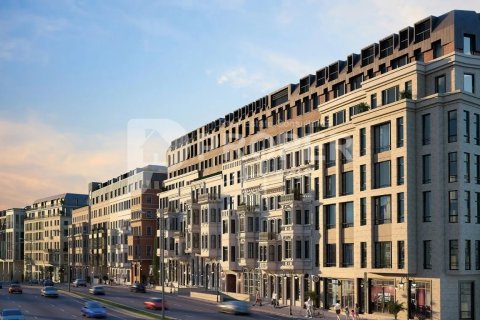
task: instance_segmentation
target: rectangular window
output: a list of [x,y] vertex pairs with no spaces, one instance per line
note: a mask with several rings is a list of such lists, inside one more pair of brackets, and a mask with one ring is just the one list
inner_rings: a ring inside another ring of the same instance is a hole
[[432,269],[431,258],[431,240],[426,240],[424,241],[423,242],[423,265],[424,269]]
[[464,153],[464,167],[465,171],[464,178],[466,183],[469,183],[470,181],[470,154],[468,153]]
[[415,43],[417,43],[429,38],[430,38],[431,21],[432,20],[428,19],[419,23],[415,24],[414,28],[415,38]]
[[478,192],[474,193],[476,194],[476,224],[480,224],[480,193]]
[[475,153],[474,158],[474,180],[473,182],[477,184],[480,184],[480,155],[476,155]]
[[367,266],[367,243],[365,242],[361,242],[361,253],[361,268],[366,268]]
[[426,184],[431,182],[431,155],[429,154],[427,155],[423,155],[422,158],[422,178],[423,184]]
[[374,197],[374,206],[375,220],[375,224],[384,224],[391,223],[391,200],[389,195],[386,195],[382,196]]
[[374,126],[374,152],[377,153],[390,150],[390,123],[386,123]]
[[374,188],[378,188],[389,187],[391,184],[391,176],[390,161],[382,161],[384,162],[375,163],[374,166]]
[[359,136],[360,134],[360,156],[362,156],[366,154],[366,130],[365,128],[361,128],[360,131]]
[[403,185],[404,183],[404,157],[398,157],[397,160],[397,185]]
[[326,161],[326,165],[327,169],[329,167],[335,166],[336,162],[336,145],[334,141],[332,142],[331,142],[324,144],[325,155]]
[[459,269],[458,252],[458,240],[449,240],[449,269],[452,270],[457,270]]
[[443,55],[443,48],[441,42],[441,40],[437,40],[439,41],[436,41],[431,44],[433,53],[433,58],[435,59]]
[[475,240],[475,270],[480,270],[480,240]]
[[474,126],[473,130],[474,138],[473,137],[474,142],[476,145],[480,145],[480,138],[479,140],[480,134],[480,118],[479,114],[474,113]]
[[292,242],[290,241],[284,241],[284,259],[291,259],[292,257]]
[[284,212],[284,225],[288,225],[292,224],[292,220],[291,211],[287,210],[285,211]]
[[426,114],[422,115],[422,144],[425,145],[429,145],[431,141],[431,115],[429,114]]
[[345,267],[350,267],[354,265],[353,262],[353,247],[354,247],[353,243],[345,243],[344,245],[343,243],[342,262],[342,266]]
[[377,94],[375,93],[376,94],[371,94],[370,99],[370,103],[371,109],[373,109],[377,108]]
[[465,240],[465,270],[471,270],[471,240]]
[[327,198],[334,197],[336,194],[336,176],[335,174],[333,175],[326,176],[325,181],[325,197]]
[[404,269],[405,265],[405,245],[404,241],[398,241],[397,244],[397,252],[398,258],[397,256],[398,264],[398,269]]
[[446,91],[446,76],[444,75],[440,75],[442,76],[437,76],[435,79],[435,93],[445,93]]
[[304,241],[304,258],[306,259],[310,259],[310,241]]
[[474,281],[459,281],[459,306],[460,320],[470,320],[474,319],[474,304],[475,306],[474,297]]
[[473,55],[475,51],[475,35],[465,34],[464,33],[463,44],[463,53],[469,55]]
[[326,247],[326,261],[325,266],[328,267],[336,266],[336,244],[327,244]]
[[382,91],[382,105],[386,105],[397,101],[399,100],[399,86],[396,86],[392,87]]
[[470,223],[471,221],[471,201],[470,193],[469,191],[465,191],[465,221],[466,223]]
[[302,245],[302,241],[298,240],[295,241],[296,246],[295,251],[295,258],[297,259],[301,259],[302,257],[302,251],[301,249]]
[[431,191],[424,191],[423,194],[423,222],[431,222]]
[[448,169],[449,181],[450,183],[458,181],[457,180],[457,153],[455,152],[450,152],[448,155]]
[[475,86],[473,85],[475,84],[474,79],[474,74],[465,73],[464,76],[464,84],[463,89],[465,92],[472,93],[473,95]]
[[448,112],[448,142],[456,142],[457,140],[457,114],[456,110],[453,110]]
[[335,98],[339,97],[345,94],[345,82],[343,81],[339,83],[332,86],[333,93]]
[[362,191],[366,190],[366,182],[367,178],[366,173],[366,165],[361,165],[360,168],[360,191]]
[[464,142],[469,143],[470,141],[470,122],[469,111],[464,110],[463,114],[464,116],[464,131],[465,129],[464,136]]
[[391,242],[385,241],[387,242],[375,242],[375,255],[374,267],[377,268],[391,268],[392,266],[391,249]]
[[342,173],[342,195],[348,195],[353,194],[353,171],[350,171]]
[[449,222],[452,223],[457,223],[458,221],[458,195],[457,191],[449,191]]
[[346,228],[353,227],[354,223],[354,209],[353,202],[347,202],[341,204],[342,210],[342,224],[343,228]]
[[361,198],[360,201],[360,225],[366,225],[367,217],[366,199],[367,198]]
[[403,131],[404,131],[403,117],[401,117],[396,119],[397,137],[397,148],[403,147],[404,143],[404,135]]
[[397,193],[397,222],[399,223],[403,223],[404,221],[404,194],[402,191],[401,193]]
[[336,215],[335,213],[336,209],[336,205],[334,204],[330,205],[327,205],[324,207],[325,209],[326,225],[326,228],[329,229],[335,228],[336,222]]

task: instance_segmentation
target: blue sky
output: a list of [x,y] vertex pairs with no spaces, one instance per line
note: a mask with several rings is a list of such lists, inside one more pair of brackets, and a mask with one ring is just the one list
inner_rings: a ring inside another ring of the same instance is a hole
[[7,156],[0,157],[0,188],[9,192],[0,196],[0,209],[15,206],[24,206],[36,198],[67,191],[85,192],[87,181],[107,179],[128,170],[127,151],[128,122],[134,119],[170,119],[189,131],[250,102],[288,83],[298,82],[299,78],[348,55],[427,16],[439,15],[454,9],[480,10],[480,2],[472,0],[458,1],[371,0],[367,1],[269,1],[216,0],[128,1],[16,1],[1,0],[0,5],[0,147]]

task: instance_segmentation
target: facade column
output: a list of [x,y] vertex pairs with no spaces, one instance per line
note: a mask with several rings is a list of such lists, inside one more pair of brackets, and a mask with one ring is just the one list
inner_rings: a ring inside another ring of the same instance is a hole
[[303,274],[298,276],[299,280],[299,286],[300,294],[299,298],[300,302],[300,306],[303,306],[306,299],[305,294],[304,276]]

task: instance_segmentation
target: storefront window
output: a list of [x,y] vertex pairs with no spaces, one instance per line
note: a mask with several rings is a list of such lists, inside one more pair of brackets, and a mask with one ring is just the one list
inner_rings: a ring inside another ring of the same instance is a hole
[[395,301],[395,291],[394,280],[387,280],[371,279],[370,295],[371,309],[374,312],[388,313],[387,305],[389,301]]
[[327,303],[326,307],[328,308],[333,307],[336,303],[337,300],[340,300],[340,288],[339,281],[335,279],[327,279]]
[[353,309],[354,305],[354,281],[352,280],[341,280],[341,297],[342,295],[341,304],[342,308],[344,308],[348,305],[349,309]]
[[355,303],[354,298],[354,279],[339,279],[341,280],[333,279],[327,279],[327,307],[333,307],[336,303],[338,299],[342,307],[343,308],[347,306],[351,309],[353,308]]
[[431,297],[431,283],[429,282],[416,281],[411,283],[411,303],[410,308],[412,313],[413,312],[415,316],[422,317],[422,316],[428,319],[432,318],[431,317],[431,304],[432,306]]

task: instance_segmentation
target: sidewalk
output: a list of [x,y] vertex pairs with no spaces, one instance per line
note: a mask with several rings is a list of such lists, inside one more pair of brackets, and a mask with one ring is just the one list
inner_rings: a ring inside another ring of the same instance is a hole
[[[276,308],[275,308],[270,304],[264,304],[261,306],[252,306],[251,309],[253,311],[265,313],[272,314],[285,317],[289,317],[293,319],[306,319],[305,317],[306,313],[306,309],[296,306],[292,306],[292,314],[290,317],[290,307],[282,305]],[[336,320],[336,314],[327,310],[320,309],[321,312],[323,312],[323,318],[319,318],[321,319],[332,320]],[[341,317],[341,320],[345,320],[345,316]],[[319,319],[316,316],[315,319]]]

